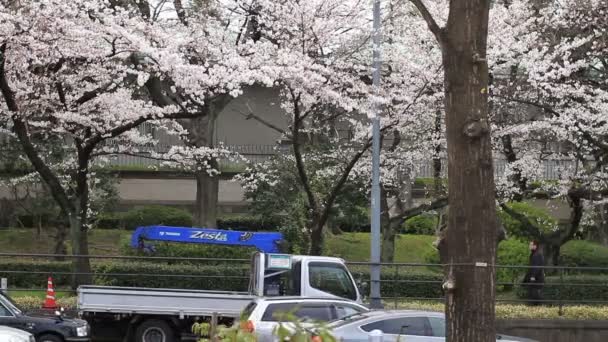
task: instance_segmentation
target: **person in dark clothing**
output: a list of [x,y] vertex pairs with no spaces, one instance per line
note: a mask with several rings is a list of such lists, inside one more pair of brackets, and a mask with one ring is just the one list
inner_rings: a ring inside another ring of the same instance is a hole
[[530,267],[528,269],[523,281],[523,285],[527,286],[529,305],[537,305],[541,304],[542,296],[542,290],[544,283],[544,270],[541,266],[545,266],[544,258],[540,250],[538,241],[531,241],[529,247],[531,252],[529,262]]

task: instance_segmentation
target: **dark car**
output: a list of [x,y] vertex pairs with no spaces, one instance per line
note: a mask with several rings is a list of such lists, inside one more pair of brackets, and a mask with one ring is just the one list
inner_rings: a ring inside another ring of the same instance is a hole
[[37,342],[90,342],[90,330],[87,322],[79,319],[71,319],[65,318],[60,315],[43,316],[29,315],[24,313],[9,297],[4,294],[0,293],[0,326],[6,326],[26,331],[35,336]]

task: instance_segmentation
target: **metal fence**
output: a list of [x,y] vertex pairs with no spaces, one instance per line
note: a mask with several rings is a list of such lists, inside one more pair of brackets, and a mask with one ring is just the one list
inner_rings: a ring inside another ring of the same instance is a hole
[[[246,291],[249,275],[250,259],[186,258],[147,256],[88,256],[95,267],[91,273],[74,273],[69,268],[68,261],[64,261],[62,269],[57,269],[57,264],[48,262],[57,258],[73,259],[87,256],[60,256],[49,254],[0,253],[0,277],[8,279],[8,291],[13,294],[38,292],[43,293],[46,289],[46,276],[64,279],[59,285],[55,292],[71,295],[75,293],[66,282],[67,278],[77,275],[90,275],[96,285],[123,284],[127,278],[129,286],[144,287],[166,287],[167,282],[171,284],[182,284],[187,280],[189,288],[216,290]],[[573,305],[608,305],[608,268],[592,267],[544,266],[547,279],[542,288],[544,296],[540,299],[535,300],[535,304],[557,307],[561,315],[563,307]],[[380,281],[383,302],[386,308],[403,308],[414,302],[443,302],[444,298],[442,289],[443,279],[442,271],[447,265],[419,263],[381,263],[382,277]],[[498,274],[496,302],[501,303],[524,304],[531,302],[527,297],[527,285],[520,283],[529,267],[524,265],[489,265],[495,268]],[[348,267],[360,286],[360,290],[365,295],[370,284],[369,269],[372,264],[368,262],[348,262]],[[102,266],[109,261],[114,261],[120,264],[130,264],[163,265],[162,271],[150,271],[150,267],[129,271],[118,271]],[[478,266],[461,264],[450,266],[474,270]],[[200,266],[212,267],[220,271],[214,274],[210,274]],[[39,280],[31,282],[31,286],[23,286],[23,280],[15,281],[23,278]],[[204,288],[210,283],[210,279],[216,279],[218,288]]]

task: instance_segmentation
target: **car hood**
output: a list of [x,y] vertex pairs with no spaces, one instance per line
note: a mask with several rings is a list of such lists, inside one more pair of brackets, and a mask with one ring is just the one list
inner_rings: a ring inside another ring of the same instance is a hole
[[22,318],[27,318],[28,322],[39,324],[55,324],[64,326],[77,327],[82,326],[87,324],[86,321],[80,319],[64,318],[66,317],[59,318],[55,316],[35,314],[27,314]]
[[0,326],[0,336],[18,336],[23,337],[27,339],[31,334],[28,332],[21,330],[5,326]]

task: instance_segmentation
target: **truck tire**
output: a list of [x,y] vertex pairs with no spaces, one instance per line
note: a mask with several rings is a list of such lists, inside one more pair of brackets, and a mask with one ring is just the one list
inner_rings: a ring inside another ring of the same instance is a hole
[[42,335],[35,340],[38,342],[63,342],[63,339],[60,337],[55,335],[49,334],[45,334],[43,335]]
[[136,342],[174,342],[174,333],[172,328],[166,322],[161,320],[152,319],[145,321],[139,325],[135,332]]

